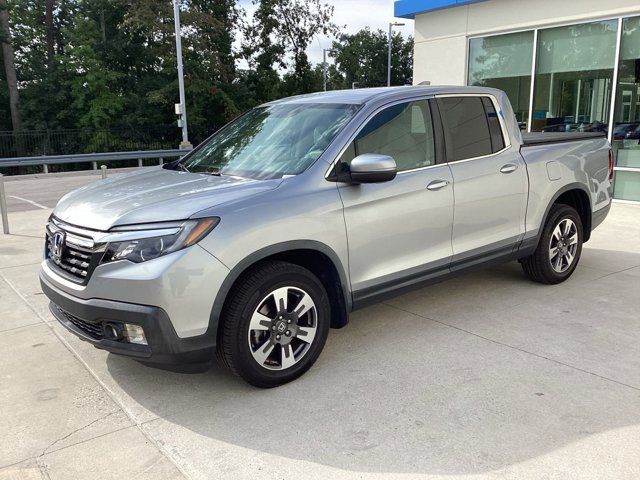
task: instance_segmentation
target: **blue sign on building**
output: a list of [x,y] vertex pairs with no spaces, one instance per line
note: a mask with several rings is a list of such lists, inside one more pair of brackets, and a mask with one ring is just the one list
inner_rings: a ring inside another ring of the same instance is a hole
[[403,18],[414,19],[415,15],[437,10],[484,1],[486,0],[397,0],[394,5],[394,16]]

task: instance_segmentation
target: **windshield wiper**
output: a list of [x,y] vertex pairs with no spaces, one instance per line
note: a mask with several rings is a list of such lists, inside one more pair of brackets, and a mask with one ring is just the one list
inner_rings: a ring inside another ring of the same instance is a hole
[[211,170],[206,170],[208,171],[200,172],[209,175],[217,176],[221,176],[223,175],[220,168],[219,168],[216,167]]
[[174,169],[183,171],[184,172],[190,173],[190,171],[185,165],[180,162],[179,162],[176,164]]

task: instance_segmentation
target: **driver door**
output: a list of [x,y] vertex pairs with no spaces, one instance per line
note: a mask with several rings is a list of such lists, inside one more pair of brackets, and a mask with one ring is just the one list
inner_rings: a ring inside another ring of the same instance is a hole
[[366,303],[379,295],[448,271],[452,255],[453,193],[453,178],[448,164],[437,164],[435,135],[429,102],[427,99],[395,104],[384,108],[369,119],[338,161],[348,164],[355,156],[367,153],[375,153],[393,156],[399,172],[395,179],[384,183],[358,184],[340,184],[338,189],[343,203],[349,250],[349,268],[355,303]]

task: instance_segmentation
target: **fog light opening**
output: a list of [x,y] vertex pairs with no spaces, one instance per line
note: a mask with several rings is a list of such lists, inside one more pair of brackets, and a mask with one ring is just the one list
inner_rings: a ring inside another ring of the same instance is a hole
[[108,323],[104,325],[104,333],[106,338],[113,340],[120,340],[123,338],[122,331],[122,326],[119,324],[112,323]]
[[148,343],[144,331],[142,327],[138,325],[125,323],[124,325],[123,332],[124,339],[129,343],[143,345],[148,345]]

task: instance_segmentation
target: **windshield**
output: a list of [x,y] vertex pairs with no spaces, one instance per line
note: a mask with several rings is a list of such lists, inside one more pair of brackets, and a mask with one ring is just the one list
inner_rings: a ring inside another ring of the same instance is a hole
[[190,172],[237,176],[260,179],[278,178],[284,175],[295,175],[301,173],[319,157],[343,126],[351,119],[357,108],[355,105],[335,104],[279,104],[271,106],[255,108],[237,119],[212,136],[206,143],[181,162],[182,166]]

